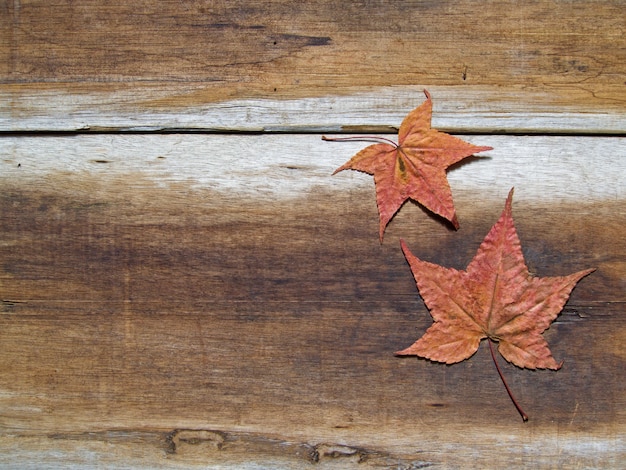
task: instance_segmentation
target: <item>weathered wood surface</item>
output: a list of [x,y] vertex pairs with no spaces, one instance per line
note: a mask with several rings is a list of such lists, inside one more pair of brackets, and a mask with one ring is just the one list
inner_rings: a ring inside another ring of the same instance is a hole
[[[528,137],[478,135],[465,137],[472,142],[495,149],[449,172],[462,228],[455,233],[413,204],[405,205],[390,225],[381,246],[371,176],[351,171],[330,176],[362,143],[324,143],[318,135],[171,135],[102,135],[7,137],[0,139],[0,295],[2,302],[0,320],[0,465],[67,466],[189,467],[400,468],[475,466],[497,468],[618,468],[626,457],[625,432],[626,301],[624,139],[604,137]],[[467,362],[451,366],[394,357],[393,351],[411,344],[431,323],[397,243],[403,237],[419,257],[463,269],[500,213],[510,186],[515,186],[514,214],[529,268],[539,276],[561,275],[589,267],[599,268],[576,288],[562,315],[545,334],[556,358],[566,361],[561,371],[524,371],[505,365],[505,375],[532,419],[523,425],[505,393],[484,347]]]
[[620,1],[546,1],[524,2],[487,1],[478,6],[473,1],[393,2],[319,0],[310,2],[276,1],[135,1],[33,1],[1,0],[0,5],[0,131],[75,130],[200,129],[213,130],[342,130],[357,126],[393,127],[419,101],[422,88],[430,88],[440,109],[435,125],[450,130],[599,133],[626,133],[626,21]]
[[[5,468],[84,467],[179,468],[424,468],[620,468],[626,459],[625,393],[626,330],[625,151],[626,117],[626,16],[619,1],[458,2],[292,1],[70,1],[0,0],[0,175],[0,465]],[[468,361],[450,367],[391,354],[413,342],[431,323],[397,243],[401,236],[419,257],[463,269],[500,213],[510,187],[515,185],[514,214],[529,268],[539,276],[561,275],[589,267],[599,268],[577,286],[562,315],[545,334],[556,358],[566,361],[561,371],[523,371],[507,365],[504,373],[532,420],[523,425],[509,401],[484,348]],[[371,177],[353,172],[329,175],[363,144],[321,142],[319,132],[391,132],[422,99],[424,87],[434,95],[433,127],[458,133],[495,149],[449,171],[462,229],[455,233],[413,204],[407,204],[388,227],[383,245],[378,244],[378,223]],[[247,130],[259,135],[226,135]]]

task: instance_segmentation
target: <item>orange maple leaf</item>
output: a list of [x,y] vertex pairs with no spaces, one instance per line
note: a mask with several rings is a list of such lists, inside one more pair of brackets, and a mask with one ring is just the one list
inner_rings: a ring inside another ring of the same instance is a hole
[[387,225],[398,210],[408,199],[412,199],[431,211],[447,219],[458,229],[459,225],[456,215],[451,191],[447,179],[446,168],[475,153],[493,149],[492,147],[472,145],[458,138],[431,128],[432,101],[429,93],[425,89],[426,101],[409,113],[400,126],[398,136],[398,144],[388,139],[371,136],[336,138],[321,137],[325,140],[343,141],[348,140],[376,140],[382,142],[371,145],[357,153],[345,164],[336,170],[333,174],[348,169],[362,171],[374,176],[377,203],[380,219],[379,237],[381,242]]
[[492,342],[497,343],[500,354],[508,361],[522,368],[534,369],[543,368],[558,370],[562,365],[555,361],[542,334],[556,318],[567,301],[572,290],[580,279],[595,270],[589,269],[565,276],[540,278],[531,276],[524,260],[520,242],[512,218],[512,200],[513,190],[510,190],[503,213],[482,242],[477,253],[465,271],[442,267],[419,259],[410,252],[402,239],[401,246],[416,281],[419,292],[435,321],[422,337],[408,348],[395,353],[399,355],[414,355],[449,364],[459,362],[472,356],[477,350],[482,339],[487,338],[493,359],[508,392],[523,418],[528,419],[513,397],[500,371],[493,351]]

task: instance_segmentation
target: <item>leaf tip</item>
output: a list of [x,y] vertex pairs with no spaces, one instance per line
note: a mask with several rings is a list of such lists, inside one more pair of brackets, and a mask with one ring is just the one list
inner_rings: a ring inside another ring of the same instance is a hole
[[512,202],[514,191],[514,187],[512,187],[509,192],[506,201],[504,211],[504,213],[508,214],[508,216],[511,216],[512,212]]
[[513,196],[515,187],[512,187],[509,192],[508,195],[507,199],[508,201],[512,201]]
[[386,230],[386,225],[381,219],[379,229],[379,241],[381,245],[383,243],[385,228]]
[[427,91],[429,90],[425,89],[423,91],[427,99],[427,100],[431,100],[431,94]]
[[404,239],[400,239],[400,242],[401,248],[406,257],[407,254],[410,254],[410,251]]
[[581,273],[581,279],[586,276],[596,271],[598,269],[596,268],[588,268],[590,269],[583,270]]
[[450,221],[455,229],[455,230],[459,230],[460,226],[458,219],[455,213]]
[[415,355],[415,353],[411,352],[411,347],[392,353],[396,356],[406,356]]
[[349,161],[344,164],[336,169],[332,174],[333,175],[334,175],[344,170],[351,169],[352,169],[350,165],[350,161]]

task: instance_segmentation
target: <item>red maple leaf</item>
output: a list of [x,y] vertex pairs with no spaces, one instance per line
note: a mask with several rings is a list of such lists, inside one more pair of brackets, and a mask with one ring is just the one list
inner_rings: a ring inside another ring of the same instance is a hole
[[494,362],[505,386],[523,419],[528,419],[513,397],[501,373],[493,351],[492,343],[497,343],[500,354],[508,361],[522,368],[534,369],[543,368],[558,370],[562,365],[555,361],[542,334],[556,318],[567,301],[572,290],[580,279],[595,270],[589,269],[562,277],[533,277],[526,266],[511,212],[513,190],[510,191],[503,213],[480,245],[477,253],[465,271],[442,267],[419,259],[410,252],[402,239],[401,246],[415,278],[419,292],[433,317],[434,323],[421,338],[408,348],[395,353],[399,355],[414,355],[449,364],[459,362],[472,356],[477,350],[482,339],[487,339]]
[[339,138],[321,137],[325,140],[343,141],[348,140],[375,140],[380,142],[369,146],[359,152],[332,174],[348,169],[358,170],[374,175],[377,203],[380,219],[379,237],[382,243],[385,228],[397,211],[408,199],[412,199],[431,211],[447,219],[458,229],[459,225],[456,215],[451,191],[447,179],[446,168],[475,153],[493,149],[486,146],[475,146],[455,137],[431,128],[432,101],[429,93],[425,89],[426,101],[409,113],[403,121],[399,129],[398,144],[388,139],[374,136],[366,136]]

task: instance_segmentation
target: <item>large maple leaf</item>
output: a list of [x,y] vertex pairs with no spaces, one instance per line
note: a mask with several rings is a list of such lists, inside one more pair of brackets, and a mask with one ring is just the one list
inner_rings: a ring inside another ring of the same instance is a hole
[[398,210],[408,199],[412,199],[426,208],[448,220],[458,229],[459,225],[456,215],[451,190],[447,180],[446,168],[475,153],[493,149],[486,146],[476,146],[445,133],[431,128],[432,101],[429,93],[425,89],[426,101],[409,113],[400,125],[397,143],[385,138],[368,136],[341,138],[331,138],[323,137],[324,140],[377,140],[381,142],[369,146],[357,153],[345,164],[337,169],[333,174],[348,169],[358,170],[373,175],[376,189],[376,197],[380,220],[379,234],[381,242],[387,225]]
[[399,355],[415,355],[435,361],[451,364],[467,359],[476,352],[482,339],[488,339],[493,359],[508,392],[523,418],[528,419],[515,401],[502,375],[493,352],[492,342],[498,343],[498,350],[505,359],[519,367],[531,369],[544,368],[556,370],[562,366],[555,361],[542,334],[559,314],[577,282],[595,269],[587,269],[567,276],[538,278],[531,275],[525,263],[520,243],[512,217],[512,193],[511,189],[502,215],[487,235],[465,271],[442,267],[419,259],[410,252],[402,239],[401,246],[415,278],[419,292],[433,317],[434,323],[421,338],[408,348],[395,353]]

